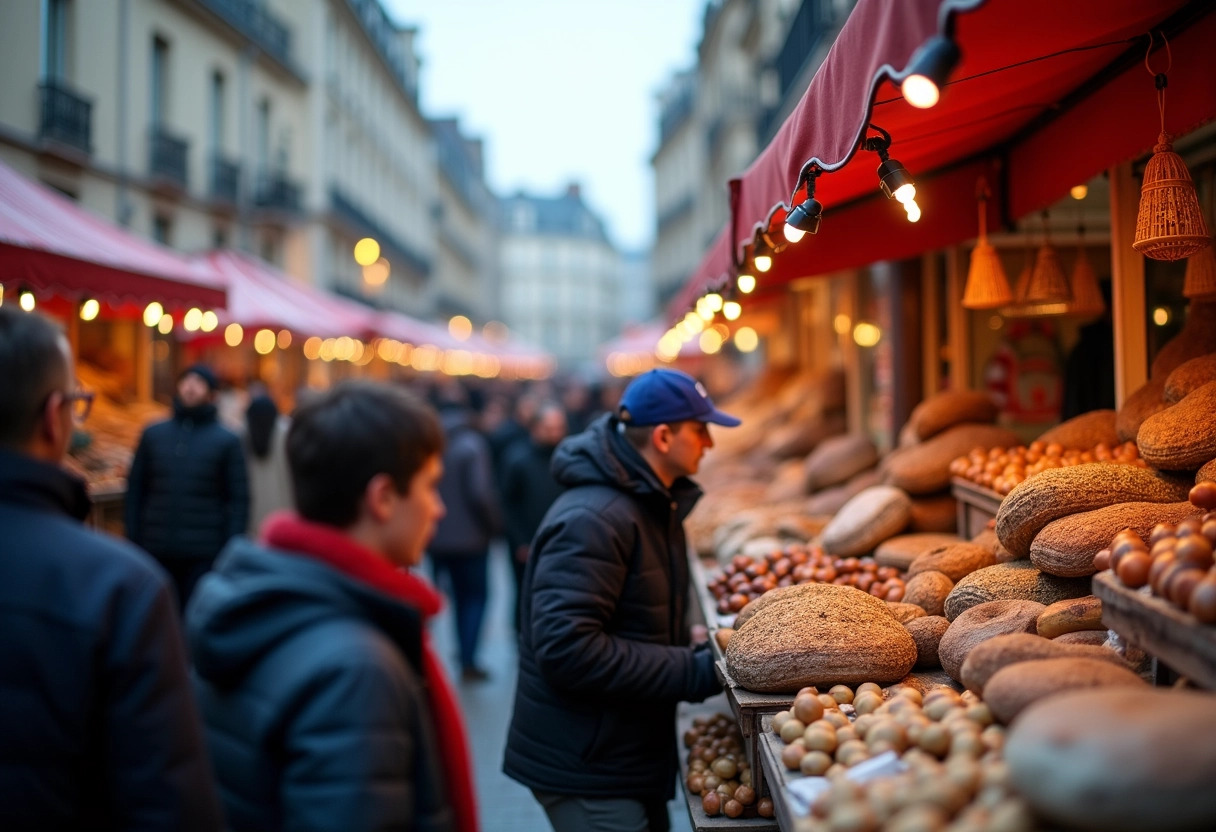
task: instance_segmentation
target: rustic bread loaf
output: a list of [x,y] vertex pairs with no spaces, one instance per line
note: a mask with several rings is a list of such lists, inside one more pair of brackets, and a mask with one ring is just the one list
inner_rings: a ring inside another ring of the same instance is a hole
[[943,614],[945,600],[954,586],[954,581],[942,572],[931,570],[917,573],[909,578],[905,586],[904,601],[922,608],[929,616],[939,616]]
[[1164,400],[1171,404],[1178,402],[1187,395],[1205,384],[1216,381],[1216,352],[1185,361],[1166,376],[1164,392]]
[[1117,412],[1116,421],[1116,431],[1119,442],[1135,441],[1140,427],[1144,420],[1155,413],[1169,406],[1164,400],[1165,377],[1154,377],[1131,393]]
[[976,448],[1008,447],[1019,444],[1019,437],[1008,429],[988,424],[961,423],[950,427],[917,445],[888,456],[884,474],[884,482],[902,488],[912,495],[927,495],[945,490],[950,484],[950,463]]
[[1216,458],[1202,465],[1196,474],[1195,481],[1196,484],[1206,481],[1216,481]]
[[939,644],[949,625],[948,621],[940,615],[931,615],[911,619],[903,625],[912,636],[916,645],[917,652],[916,669],[932,669],[941,667],[939,655]]
[[1091,646],[1102,647],[1109,640],[1109,634],[1107,630],[1086,630],[1064,633],[1051,639],[1055,643],[1071,646]]
[[986,684],[993,674],[1005,667],[1020,662],[1051,658],[1090,658],[1111,662],[1122,667],[1126,667],[1124,660],[1116,651],[1106,647],[1082,645],[1072,645],[1025,632],[1018,632],[993,637],[974,647],[968,654],[961,668],[961,682],[970,690],[982,696]]
[[875,561],[881,566],[889,566],[906,571],[918,556],[932,549],[962,541],[957,535],[940,533],[909,533],[895,536],[878,545],[874,553]]
[[1149,465],[1162,470],[1196,470],[1216,456],[1216,380],[1199,387],[1176,403],[1146,418],[1140,427],[1136,440],[1141,456]]
[[806,685],[859,684],[864,681],[893,682],[905,676],[916,662],[916,645],[910,633],[896,621],[885,603],[857,589],[830,584],[810,584],[799,587],[804,592],[782,596],[755,613],[732,636],[724,654],[728,671],[737,683],[752,691],[792,693]]
[[808,499],[806,509],[808,513],[820,515],[834,515],[854,496],[869,487],[882,484],[881,477],[876,468],[870,468],[854,476],[844,484],[830,487],[816,493]]
[[933,548],[919,556],[908,568],[908,578],[923,572],[934,571],[942,573],[955,583],[975,571],[997,564],[995,558],[991,551],[978,544],[961,542]]
[[955,425],[962,423],[992,423],[999,412],[999,408],[988,393],[981,391],[946,391],[936,394],[918,404],[910,414],[909,421],[916,436],[922,441],[930,438]]
[[893,615],[899,623],[904,624],[916,618],[922,617],[926,617],[926,611],[921,607],[911,603],[887,601],[886,604]]
[[879,456],[876,448],[868,436],[857,434],[846,434],[825,439],[806,457],[804,469],[806,489],[808,493],[814,493],[828,487],[844,483],[854,476],[876,465]]
[[1102,623],[1102,604],[1100,599],[1093,595],[1088,595],[1082,597],[1060,601],[1049,605],[1036,621],[1036,633],[1044,638],[1053,639],[1064,634],[1082,631],[1100,631],[1104,636],[1107,629]]
[[990,550],[993,554],[997,562],[1008,562],[1017,559],[1002,546],[997,536],[994,528],[984,528],[973,537],[970,542]]
[[954,532],[957,528],[957,500],[948,492],[936,495],[912,497],[911,510],[908,528],[915,533],[943,533]]
[[1007,734],[1004,753],[1013,786],[1051,826],[1090,832],[1182,832],[1213,829],[1216,820],[1216,743],[1198,740],[1196,728],[1216,726],[1216,698],[1209,693],[1132,686],[1064,693],[1030,706]]
[[853,497],[841,508],[824,529],[821,536],[822,546],[831,554],[843,556],[861,555],[872,551],[877,545],[902,531],[907,524],[910,511],[910,501],[907,494],[900,489],[891,486],[879,485],[865,489]]
[[1153,527],[1160,522],[1175,524],[1202,512],[1187,501],[1172,503],[1152,503],[1138,502],[1120,503],[1059,518],[1049,523],[1035,536],[1030,548],[1030,561],[1046,573],[1062,577],[1081,577],[1094,574],[1093,558],[1098,552],[1110,546],[1112,539],[1119,531],[1128,528],[1135,530],[1143,539],[1147,539]]
[[847,429],[847,420],[842,413],[829,413],[820,416],[802,420],[796,420],[776,427],[765,440],[760,448],[774,460],[780,460],[794,457],[803,458],[812,451],[825,439],[844,433]]
[[996,514],[996,531],[1002,545],[1012,554],[1020,558],[1028,557],[1033,539],[1048,523],[1061,517],[1120,503],[1139,501],[1167,503],[1185,500],[1191,484],[1189,477],[1185,480],[1140,467],[1099,463],[1091,463],[1045,470],[1015,486],[1003,499]]
[[1039,700],[1073,690],[1119,686],[1148,689],[1146,682],[1129,669],[1098,659],[1069,657],[1042,659],[1021,662],[1005,667],[993,674],[984,687],[984,700],[1000,723],[1008,725],[1026,708]]
[[1084,413],[1063,422],[1041,434],[1037,440],[1047,445],[1058,444],[1065,449],[1091,450],[1101,443],[1111,447],[1120,444],[1116,427],[1117,412],[1112,409],[1102,409]]
[[765,491],[763,499],[766,503],[791,500],[806,496],[805,479],[803,471],[803,461],[799,459],[788,459],[776,464],[772,477]]
[[813,594],[814,590],[806,589],[814,584],[801,584],[777,588],[766,592],[746,604],[738,613],[733,624],[734,629],[738,630],[757,612],[782,598]]
[[952,621],[966,610],[980,604],[998,600],[1023,600],[1036,602],[1045,606],[1063,599],[1081,597],[1091,593],[1091,582],[1089,578],[1063,578],[1045,574],[1026,559],[994,565],[974,572],[958,581],[945,601],[943,614]]
[[1045,609],[1044,605],[1029,601],[1012,600],[988,602],[969,609],[952,622],[939,643],[939,655],[943,668],[955,681],[962,681],[961,668],[971,650],[981,643],[996,636],[1011,633],[1032,633],[1038,616]]
[[1193,301],[1189,307],[1186,322],[1182,330],[1159,349],[1150,367],[1150,378],[1159,378],[1163,381],[1175,369],[1187,361],[1216,351],[1216,302],[1205,302]]

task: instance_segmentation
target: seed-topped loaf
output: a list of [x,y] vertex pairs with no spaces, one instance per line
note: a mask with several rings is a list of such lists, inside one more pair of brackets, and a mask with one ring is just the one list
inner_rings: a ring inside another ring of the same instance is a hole
[[907,533],[890,538],[879,545],[874,552],[875,561],[881,566],[891,566],[905,572],[914,560],[923,553],[936,548],[954,543],[962,542],[958,535],[942,533]]
[[935,548],[924,553],[911,563],[907,571],[910,578],[923,572],[933,571],[942,573],[952,581],[957,582],[969,574],[997,563],[995,556],[992,551],[981,545],[973,543],[959,542]]
[[1045,606],[1064,599],[1082,597],[1091,593],[1091,582],[1089,578],[1063,578],[1046,574],[1025,559],[996,565],[976,571],[958,581],[947,597],[944,606],[944,615],[952,621],[959,617],[964,611],[977,605],[998,600],[1017,600],[1032,601]]
[[931,570],[917,573],[907,581],[904,596],[904,602],[921,607],[929,616],[939,616],[943,614],[945,600],[953,588],[955,582],[942,572]]
[[910,415],[908,422],[914,435],[921,441],[928,439],[955,425],[962,423],[993,423],[1000,410],[989,394],[982,391],[944,391],[934,395],[917,405]]
[[1172,503],[1153,503],[1137,502],[1121,503],[1065,516],[1048,523],[1034,538],[1030,550],[1030,561],[1046,573],[1062,577],[1082,577],[1096,573],[1093,561],[1098,552],[1110,546],[1113,537],[1122,529],[1131,528],[1143,539],[1147,540],[1152,529],[1158,523],[1177,524],[1188,517],[1202,514],[1201,510],[1187,501]]
[[1045,445],[1058,444],[1065,449],[1073,449],[1085,451],[1091,450],[1101,443],[1111,447],[1120,444],[1116,427],[1117,412],[1112,409],[1102,409],[1083,413],[1049,429],[1037,439]]
[[1146,418],[1139,428],[1137,439],[1141,457],[1153,467],[1164,470],[1195,470],[1216,456],[1216,380],[1200,386],[1176,403]]
[[1034,633],[1038,616],[1047,608],[1043,605],[1032,601],[1012,600],[986,602],[969,609],[953,620],[939,643],[939,655],[944,670],[956,681],[961,681],[961,668],[969,653],[979,644],[993,637],[1010,633]]
[[1119,442],[1135,441],[1141,424],[1151,415],[1169,406],[1164,399],[1165,377],[1152,378],[1139,388],[1132,392],[1117,411],[1116,430]]
[[943,491],[950,486],[950,465],[957,457],[965,455],[976,448],[1010,447],[1019,444],[1019,436],[1008,429],[990,424],[963,423],[954,425],[929,439],[887,457],[884,474],[885,481],[914,495],[926,495]]
[[1216,352],[1185,361],[1166,376],[1164,395],[1165,401],[1172,404],[1178,402],[1187,395],[1207,383],[1216,381]]
[[917,660],[915,665],[916,669],[933,669],[940,668],[941,664],[939,656],[939,644],[950,623],[942,615],[930,615],[911,619],[903,624],[915,641],[917,652]]

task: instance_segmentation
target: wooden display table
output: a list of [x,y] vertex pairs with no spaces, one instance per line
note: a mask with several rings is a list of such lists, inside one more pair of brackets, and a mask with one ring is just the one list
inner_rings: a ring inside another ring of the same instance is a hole
[[125,494],[125,485],[90,489],[89,495],[93,505],[87,521],[89,525],[96,529],[122,536],[124,529],[123,515]]
[[955,477],[951,479],[951,492],[957,501],[957,533],[963,540],[970,540],[986,528],[989,521],[995,517],[1003,498],[1000,494],[963,478]]
[[723,658],[715,663],[715,670],[724,687],[724,694],[743,736],[749,762],[753,771],[753,783],[758,795],[762,796],[769,793],[767,778],[763,776],[760,761],[760,750],[756,738],[763,732],[762,721],[765,717],[770,718],[778,712],[792,708],[795,694],[778,694],[758,693],[739,686],[730,675]]
[[1155,657],[1174,671],[1187,677],[1205,689],[1216,690],[1216,626],[1200,624],[1192,615],[1179,609],[1163,599],[1125,586],[1109,570],[1093,576],[1093,592],[1102,602],[1102,622],[1134,645]]

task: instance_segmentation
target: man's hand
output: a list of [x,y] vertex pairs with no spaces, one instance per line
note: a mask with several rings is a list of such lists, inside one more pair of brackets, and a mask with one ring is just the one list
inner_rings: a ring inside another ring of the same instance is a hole
[[690,637],[692,645],[697,645],[708,641],[709,636],[709,632],[706,626],[699,624],[691,625],[690,632]]

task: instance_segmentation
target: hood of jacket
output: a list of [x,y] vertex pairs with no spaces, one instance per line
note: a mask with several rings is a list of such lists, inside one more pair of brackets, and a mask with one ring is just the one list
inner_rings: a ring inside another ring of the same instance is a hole
[[218,409],[214,403],[208,402],[192,407],[188,407],[182,403],[180,399],[175,397],[173,401],[173,419],[177,421],[189,421],[201,424],[218,421]]
[[415,666],[419,665],[421,614],[404,603],[305,555],[277,550],[239,536],[226,547],[213,570],[200,583],[187,608],[186,627],[195,669],[200,676],[220,688],[235,687],[265,656],[302,630],[340,619],[357,618],[370,621],[389,635],[409,633],[412,637],[396,640],[403,653]]
[[0,449],[0,501],[13,503],[30,509],[63,512],[77,520],[84,520],[92,507],[84,481],[60,467],[17,452]]
[[591,423],[584,432],[565,438],[553,453],[551,468],[554,478],[566,488],[588,485],[605,485],[633,494],[647,502],[676,503],[678,516],[682,520],[690,512],[703,492],[691,479],[680,477],[669,488],[665,487],[650,466],[618,430],[619,420],[611,414],[604,414]]

